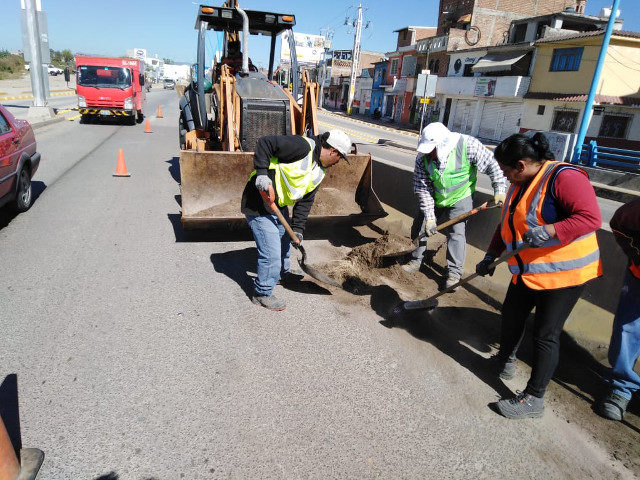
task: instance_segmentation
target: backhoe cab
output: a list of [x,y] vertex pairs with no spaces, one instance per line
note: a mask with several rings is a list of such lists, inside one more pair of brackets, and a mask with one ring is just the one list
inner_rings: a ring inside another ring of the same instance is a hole
[[[292,92],[284,90],[273,81],[276,40],[281,33],[291,30],[295,23],[295,16],[290,14],[243,10],[233,1],[222,7],[200,6],[195,26],[198,33],[197,61],[192,80],[181,97],[179,125],[182,222],[185,228],[202,228],[219,227],[232,230],[246,225],[240,210],[242,190],[253,168],[253,150],[258,139],[265,135],[283,134],[315,135],[319,134],[316,113],[318,84],[311,81],[306,73],[299,74],[293,34],[287,36],[291,55]],[[320,217],[333,223],[363,223],[386,215],[371,187],[371,155],[350,154],[350,164],[342,162],[328,170],[318,192],[309,219],[310,226]],[[249,36],[258,34],[271,37],[268,74],[260,73],[249,58]],[[206,72],[205,43],[207,30],[224,32],[221,57]]]

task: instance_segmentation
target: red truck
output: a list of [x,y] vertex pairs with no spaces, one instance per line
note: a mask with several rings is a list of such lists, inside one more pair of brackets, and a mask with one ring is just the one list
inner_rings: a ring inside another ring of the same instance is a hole
[[144,63],[137,59],[84,56],[75,56],[77,76],[76,84],[77,88],[78,108],[84,123],[91,118],[108,117],[124,117],[133,126],[137,120],[142,121],[146,94],[144,86]]

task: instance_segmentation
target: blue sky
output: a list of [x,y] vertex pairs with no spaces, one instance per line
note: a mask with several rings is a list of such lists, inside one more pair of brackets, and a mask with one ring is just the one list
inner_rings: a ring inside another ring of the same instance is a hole
[[[110,0],[106,2],[75,0],[41,0],[48,17],[48,27],[51,48],[60,50],[67,48],[79,52],[118,56],[124,55],[126,50],[135,47],[146,48],[150,54],[179,61],[194,61],[196,44],[195,17],[197,6],[190,0]],[[361,2],[366,6],[365,19],[371,22],[369,28],[363,31],[363,49],[384,52],[394,50],[396,35],[393,30],[409,25],[435,26],[439,0],[401,0],[394,2],[382,0],[369,0]],[[325,0],[321,2],[308,0],[240,0],[243,8],[296,14],[296,31],[317,35],[323,27],[330,26],[335,29],[334,48],[350,49],[353,44],[353,36],[344,22],[347,16],[353,19],[357,11],[355,4],[342,0]],[[16,50],[22,48],[20,25],[20,0],[2,0],[3,6],[0,18],[0,49]],[[640,31],[640,2],[636,0],[620,0],[625,30]],[[262,38],[252,37],[250,55],[254,63],[266,63],[268,59],[268,42]],[[611,5],[611,0],[587,0],[587,14],[597,14],[603,6]],[[215,47],[215,35],[210,46]],[[223,0],[212,2],[218,6]]]

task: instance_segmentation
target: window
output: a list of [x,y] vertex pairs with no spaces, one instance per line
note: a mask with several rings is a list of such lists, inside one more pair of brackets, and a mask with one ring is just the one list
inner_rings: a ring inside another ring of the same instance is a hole
[[620,115],[604,114],[599,132],[599,137],[622,138],[626,138],[627,131],[631,118],[630,116]]
[[403,59],[401,71],[401,77],[406,77],[415,76],[417,59],[416,57],[410,55],[406,55]]
[[550,71],[578,71],[580,66],[581,59],[584,48],[580,47],[581,48],[561,49],[554,49],[550,67]]
[[0,135],[6,134],[7,133],[11,131],[11,128],[9,124],[2,114],[0,114]]
[[574,133],[578,118],[579,111],[575,110],[556,110],[553,121],[551,130],[554,131],[570,133]]
[[396,75],[398,70],[398,59],[393,59],[391,62],[390,70],[390,74],[392,75]]
[[517,43],[525,41],[527,29],[527,23],[523,23],[515,26],[514,31],[514,38],[513,43]]
[[537,115],[544,115],[545,111],[545,105],[540,105],[538,106]]
[[463,77],[473,77],[474,75],[474,73],[472,71],[472,67],[475,65],[471,63],[469,63],[464,65],[463,73]]

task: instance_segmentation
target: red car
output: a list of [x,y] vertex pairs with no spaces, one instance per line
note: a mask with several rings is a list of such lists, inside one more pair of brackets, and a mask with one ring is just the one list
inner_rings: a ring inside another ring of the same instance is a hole
[[31,180],[39,165],[40,155],[36,150],[36,143],[34,133],[30,124],[25,120],[15,118],[7,109],[0,105],[0,208],[10,202],[17,212],[24,212],[30,208],[32,201]]

